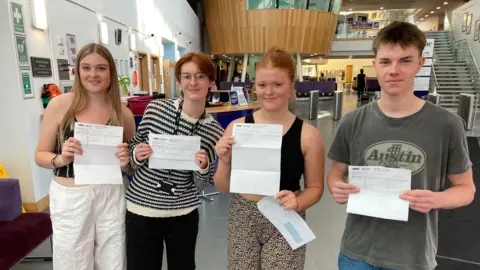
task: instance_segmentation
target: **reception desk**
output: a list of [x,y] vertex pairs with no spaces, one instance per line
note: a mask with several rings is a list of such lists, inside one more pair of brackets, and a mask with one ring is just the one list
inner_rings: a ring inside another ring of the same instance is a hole
[[210,114],[221,124],[224,129],[233,121],[238,118],[244,117],[252,113],[260,108],[260,104],[256,101],[245,106],[230,106],[229,104],[221,106],[211,107],[206,108],[206,112]]
[[[209,114],[221,124],[224,129],[229,125],[229,123],[238,118],[244,117],[252,113],[260,108],[260,104],[257,102],[253,102],[249,104],[244,106],[237,105],[235,106],[230,106],[229,103],[224,104],[226,105],[207,107],[205,112]],[[140,114],[134,115],[137,128],[140,123],[143,117],[144,116]],[[122,104],[126,105],[126,102],[122,102]]]

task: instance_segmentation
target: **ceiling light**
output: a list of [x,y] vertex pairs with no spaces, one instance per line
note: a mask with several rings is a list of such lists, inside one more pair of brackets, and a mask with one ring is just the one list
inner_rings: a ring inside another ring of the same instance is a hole
[[349,11],[352,11],[352,9],[349,9]]
[[429,12],[432,14],[435,12],[433,11]]
[[425,18],[420,18],[421,21],[425,20],[423,19]]
[[383,8],[385,7],[380,7],[381,10],[385,9]]
[[438,10],[442,7],[437,7],[437,11]]
[[444,5],[447,5],[448,3],[449,2],[444,2]]
[[429,17],[428,13],[426,16],[425,14],[425,17]]
[[39,29],[43,30],[47,29],[47,17],[45,4],[45,0],[38,0],[30,2],[32,3],[32,8],[33,26]]

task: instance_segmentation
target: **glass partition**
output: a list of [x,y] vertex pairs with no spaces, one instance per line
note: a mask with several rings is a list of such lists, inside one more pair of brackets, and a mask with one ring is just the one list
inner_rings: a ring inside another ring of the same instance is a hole
[[412,14],[414,13],[415,9],[398,9],[396,10],[382,10],[370,11],[348,12],[340,12],[338,19],[336,33],[335,32],[336,38],[345,39],[372,38],[375,38],[380,29],[394,21],[402,21],[414,23]]
[[328,12],[332,12],[338,14],[341,4],[341,0],[247,0],[247,9],[303,9],[324,11]]

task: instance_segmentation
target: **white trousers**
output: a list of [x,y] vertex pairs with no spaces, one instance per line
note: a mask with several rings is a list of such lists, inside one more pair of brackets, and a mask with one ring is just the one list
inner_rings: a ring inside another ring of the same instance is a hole
[[53,270],[126,270],[125,232],[125,194],[123,185],[92,185],[77,187],[65,187],[52,180],[50,188],[50,209],[53,228]]

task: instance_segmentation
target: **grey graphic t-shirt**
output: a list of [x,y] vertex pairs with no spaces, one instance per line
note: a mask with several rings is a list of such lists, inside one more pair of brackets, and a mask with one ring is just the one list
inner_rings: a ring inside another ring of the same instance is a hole
[[[419,112],[404,118],[389,118],[379,109],[377,101],[364,106],[345,116],[340,123],[328,155],[330,159],[350,165],[363,166],[380,166],[409,169],[412,173],[412,189],[427,189],[433,191],[441,191],[449,174],[458,174],[467,171],[471,166],[468,153],[468,148],[462,119],[450,112],[427,101]],[[433,270],[436,266],[436,255],[438,243],[438,210],[432,210],[427,215],[410,209],[408,222],[396,221],[351,214],[347,218],[346,227],[342,239],[341,250],[347,257],[368,262],[373,265],[394,269],[417,270]]]

